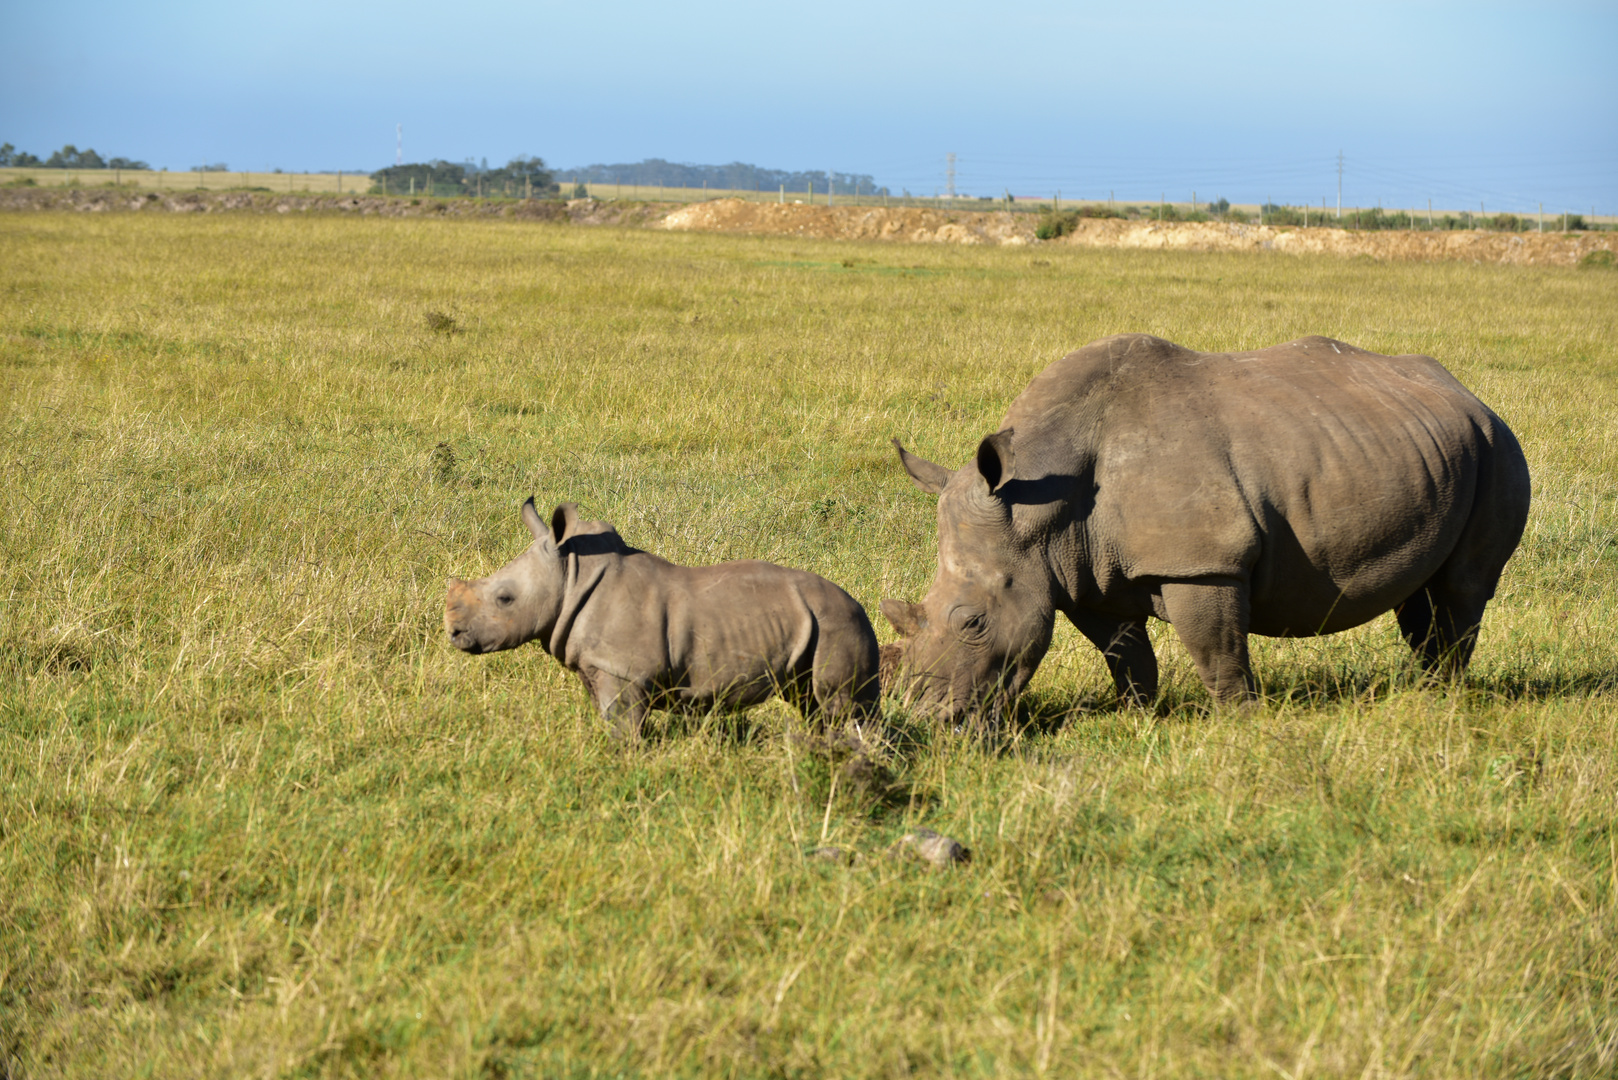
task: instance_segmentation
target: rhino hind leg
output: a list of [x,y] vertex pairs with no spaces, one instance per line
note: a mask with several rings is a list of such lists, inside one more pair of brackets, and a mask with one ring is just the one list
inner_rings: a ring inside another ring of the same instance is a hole
[[877,712],[880,700],[879,655],[874,636],[868,629],[864,635],[840,636],[835,644],[824,635],[817,650],[811,678],[811,694],[804,697],[799,709],[823,729],[828,722],[835,726],[861,723]]
[[1164,582],[1161,587],[1162,615],[1173,627],[1190,654],[1201,680],[1212,695],[1220,702],[1243,702],[1253,699],[1255,691],[1250,665],[1247,640],[1250,614],[1250,600],[1247,582],[1234,578],[1208,578],[1183,582]]
[[1467,668],[1476,644],[1484,610],[1493,597],[1504,568],[1519,544],[1528,517],[1530,498],[1530,479],[1526,462],[1514,437],[1502,425],[1491,431],[1487,450],[1481,458],[1477,497],[1458,543],[1437,573],[1395,610],[1401,633],[1429,673],[1451,679],[1459,678]]
[[1156,698],[1158,689],[1158,663],[1143,620],[1120,619],[1084,611],[1069,614],[1070,621],[1103,655],[1120,701],[1127,705],[1146,706]]
[[1484,609],[1489,597],[1472,592],[1456,592],[1431,581],[1396,609],[1396,615],[1402,636],[1428,673],[1447,679],[1459,679],[1468,665],[1475,647]]

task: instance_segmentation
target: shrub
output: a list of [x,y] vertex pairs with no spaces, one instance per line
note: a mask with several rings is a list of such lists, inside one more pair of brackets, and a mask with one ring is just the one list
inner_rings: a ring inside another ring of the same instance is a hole
[[1055,239],[1073,232],[1077,227],[1081,215],[1079,210],[1051,211],[1044,212],[1035,230],[1036,237],[1041,240]]

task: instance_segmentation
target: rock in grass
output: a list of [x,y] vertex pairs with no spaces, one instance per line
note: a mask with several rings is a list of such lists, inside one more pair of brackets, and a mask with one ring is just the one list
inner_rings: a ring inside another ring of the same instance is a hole
[[857,853],[834,846],[822,846],[813,849],[808,854],[810,859],[832,862],[843,866],[851,865],[858,859]]
[[955,839],[926,828],[919,828],[899,839],[893,850],[895,855],[910,851],[936,867],[945,867],[955,864],[969,864],[972,858],[971,851]]

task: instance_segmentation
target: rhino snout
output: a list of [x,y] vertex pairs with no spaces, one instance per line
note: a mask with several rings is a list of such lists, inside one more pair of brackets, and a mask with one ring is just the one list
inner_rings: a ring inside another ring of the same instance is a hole
[[445,610],[445,628],[452,644],[460,650],[475,654],[484,651],[482,643],[470,628],[472,613],[476,606],[476,595],[469,582],[451,577],[448,582]]
[[447,628],[451,643],[457,648],[465,652],[476,654],[483,652],[482,644],[468,629],[452,627]]

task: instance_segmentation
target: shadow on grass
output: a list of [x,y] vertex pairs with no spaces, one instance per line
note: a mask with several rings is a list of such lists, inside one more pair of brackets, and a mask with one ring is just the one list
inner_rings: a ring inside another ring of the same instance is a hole
[[[1457,692],[1474,699],[1513,702],[1580,700],[1618,695],[1618,671],[1606,668],[1585,668],[1551,672],[1512,671],[1483,675],[1470,674],[1455,685],[1429,674],[1415,664],[1385,667],[1320,664],[1286,668],[1259,682],[1259,708],[1290,707],[1312,709],[1374,704],[1398,694],[1424,690],[1438,693]],[[1121,702],[1110,695],[1048,688],[1022,695],[1011,714],[998,719],[977,717],[953,729],[954,734],[973,737],[989,752],[1009,752],[1025,739],[1054,737],[1073,725],[1100,722],[1109,729],[1129,716],[1148,723],[1198,720],[1219,707],[1198,680],[1167,678],[1154,702],[1145,708]],[[888,742],[906,759],[931,748],[939,732],[937,725],[890,702],[887,722]]]
[[1454,690],[1470,696],[1510,702],[1538,702],[1566,699],[1576,700],[1618,694],[1618,671],[1602,668],[1586,668],[1547,672],[1510,671],[1496,674],[1469,673],[1453,684],[1412,664],[1390,669],[1353,668],[1341,665],[1312,665],[1291,670],[1285,683],[1275,678],[1261,683],[1260,696],[1265,702],[1319,708],[1351,703],[1369,704],[1395,693],[1425,690],[1441,692]]

